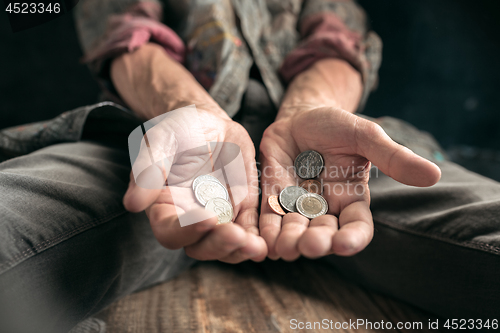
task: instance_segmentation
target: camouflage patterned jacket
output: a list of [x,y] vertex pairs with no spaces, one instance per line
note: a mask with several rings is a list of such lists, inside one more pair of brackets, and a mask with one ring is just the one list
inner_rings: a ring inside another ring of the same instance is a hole
[[164,0],[81,0],[75,11],[78,34],[85,54],[84,59],[108,91],[114,92],[109,76],[109,61],[124,52],[130,52],[149,41],[162,45],[168,53],[186,67],[230,116],[234,116],[238,110],[249,80],[251,67],[255,64],[274,104],[279,107],[286,85],[295,76],[319,59],[333,57],[345,59],[362,74],[364,89],[361,106],[365,103],[369,93],[376,87],[378,69],[380,65],[382,44],[379,37],[373,32],[368,30],[365,13],[354,1],[345,0]]

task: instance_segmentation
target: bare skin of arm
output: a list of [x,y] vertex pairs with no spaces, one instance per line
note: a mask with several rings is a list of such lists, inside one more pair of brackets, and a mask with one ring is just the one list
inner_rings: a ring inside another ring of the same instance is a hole
[[307,107],[314,108],[324,106],[338,108],[353,113],[356,111],[362,94],[363,87],[361,74],[345,61],[337,59],[324,59],[315,63],[307,70],[295,77],[288,87],[280,108],[277,119],[290,116],[296,111],[293,110]]
[[125,54],[117,58],[112,62],[111,71],[111,78],[117,90],[122,98],[139,117],[146,119],[150,119],[169,111],[192,104],[207,109],[223,118],[230,119],[227,115],[188,71],[179,63],[173,59],[158,45],[150,43],[144,45],[134,52]]

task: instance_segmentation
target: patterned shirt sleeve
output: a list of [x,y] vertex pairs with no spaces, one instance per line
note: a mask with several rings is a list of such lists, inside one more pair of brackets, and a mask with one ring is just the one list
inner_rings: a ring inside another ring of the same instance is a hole
[[110,60],[124,53],[133,51],[149,41],[161,45],[170,56],[183,64],[185,55],[185,47],[183,42],[174,31],[161,22],[163,9],[161,3],[157,0],[84,0],[79,2],[75,12],[75,19],[80,40],[84,53],[83,62],[87,63],[101,85],[107,98],[123,104],[121,100],[117,98],[109,76],[109,70]]
[[339,58],[347,61],[361,73],[364,86],[362,98],[359,109],[363,108],[370,92],[376,88],[378,80],[378,70],[380,66],[382,54],[382,43],[379,37],[373,31],[369,31],[365,13],[354,1],[346,0],[305,0],[299,20],[298,27],[302,39],[295,49],[286,56],[280,69],[280,74],[286,83],[290,82],[296,75],[305,70],[318,60],[326,58]]

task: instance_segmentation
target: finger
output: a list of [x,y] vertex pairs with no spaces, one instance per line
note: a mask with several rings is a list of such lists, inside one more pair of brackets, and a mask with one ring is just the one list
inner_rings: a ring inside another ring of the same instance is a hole
[[332,239],[338,228],[338,219],[334,216],[329,214],[317,217],[311,220],[309,227],[300,238],[298,242],[298,251],[304,256],[310,258],[318,258],[332,253]]
[[309,219],[297,213],[290,213],[283,216],[281,231],[276,242],[276,253],[283,259],[287,261],[292,261],[297,259],[300,255],[298,248],[298,241],[302,235],[306,230],[309,224]]
[[217,226],[212,230],[202,239],[198,242],[184,248],[187,255],[198,260],[214,260],[225,257],[237,250],[246,246],[250,234],[244,231],[243,228],[236,224],[231,223],[229,224],[223,224]]
[[259,218],[259,225],[260,235],[265,241],[267,245],[268,249],[268,257],[273,260],[279,259],[279,256],[276,251],[276,241],[280,233],[281,228],[282,216],[278,215],[272,211],[268,205],[267,198],[263,195],[262,203],[261,208],[261,214]]
[[263,238],[252,234],[248,233],[248,238],[247,242],[245,246],[218,260],[228,263],[239,263],[250,259],[256,262],[261,262],[266,258],[267,254],[267,246]]
[[332,252],[341,256],[351,256],[363,250],[369,243],[373,237],[373,222],[371,212],[367,201],[357,201],[349,205],[342,210],[339,217],[339,225],[340,229],[333,235],[332,244]]
[[[161,192],[161,188],[150,188],[138,186],[131,172],[131,177],[127,191],[124,196],[123,203],[126,209],[131,212],[139,212],[144,210],[152,204],[157,199]],[[163,176],[160,169],[153,165],[145,170],[139,178],[143,178],[142,183],[146,182],[148,180],[154,183],[164,182]]]
[[[155,201],[164,185],[171,168],[173,156],[176,148],[175,132],[167,132],[160,127],[162,126],[157,126],[150,129],[142,136],[129,137],[129,147],[140,147],[132,167],[131,178],[128,189],[124,197],[123,202],[126,209],[133,212],[138,212],[147,208]],[[140,144],[130,141],[140,140]]]
[[258,210],[259,204],[259,182],[257,165],[255,161],[255,153],[252,146],[252,151],[251,155],[245,157],[245,165],[247,177],[247,183],[244,185],[248,188],[248,192],[247,196],[241,205],[241,209],[235,222],[242,226],[246,231],[258,236],[259,234],[259,214]]
[[163,246],[169,249],[177,249],[194,244],[201,240],[208,232],[214,228],[217,222],[217,217],[211,212],[201,208],[187,212],[182,217],[184,221],[190,220],[199,222],[183,227],[181,227],[178,216],[179,210],[172,204],[153,204],[146,212],[150,221],[151,227],[156,238]]
[[[175,153],[176,147],[175,133],[165,133],[164,129],[160,127],[153,127],[147,131],[142,138],[137,156],[132,166],[132,172],[135,181],[138,186],[147,189],[161,189],[163,186],[170,170]],[[158,174],[162,175],[159,178]]]
[[[270,195],[279,195],[280,191],[288,186],[295,185],[295,175],[293,171],[285,169],[277,163],[275,166],[271,166],[267,163],[262,166],[262,178],[261,187],[262,191],[261,212],[259,220],[259,228],[261,237],[263,237],[267,244],[268,248],[268,257],[273,260],[277,260],[280,256],[276,253],[276,242],[280,233],[282,224],[282,217],[274,212],[269,205],[268,201]],[[282,160],[287,157],[281,156]]]
[[383,172],[392,178],[400,182],[408,185],[425,187],[433,185],[439,181],[441,174],[439,167],[428,160],[421,157],[414,153],[409,149],[393,141],[380,126],[370,121],[358,117],[355,129],[356,144],[359,152],[373,163]]
[[251,208],[244,209],[239,212],[237,217],[234,222],[239,225],[246,231],[256,236],[259,236],[258,222],[259,218],[258,211],[256,206],[259,206],[257,201],[257,205]]
[[259,229],[260,235],[266,242],[268,249],[268,255],[270,259],[275,260],[279,259],[279,256],[276,251],[276,242],[281,230],[282,216],[274,213],[269,205],[268,200],[270,195],[278,195],[281,187],[275,184],[271,185],[269,178],[264,178],[266,170],[264,167],[262,182],[262,190],[261,213],[259,219]]

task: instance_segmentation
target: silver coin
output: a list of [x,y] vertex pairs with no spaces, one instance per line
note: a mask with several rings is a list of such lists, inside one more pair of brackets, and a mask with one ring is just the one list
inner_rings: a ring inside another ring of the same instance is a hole
[[222,198],[228,200],[229,198],[228,191],[221,183],[209,180],[204,180],[199,183],[195,191],[195,195],[199,203],[205,206],[207,202],[211,199],[216,198]]
[[311,179],[317,177],[321,172],[324,166],[324,162],[323,158],[319,152],[313,150],[309,150],[303,152],[297,156],[294,162],[295,171],[300,178],[305,179]]
[[301,187],[297,186],[289,186],[282,190],[279,195],[279,201],[283,208],[289,212],[297,212],[296,206],[296,202],[299,197],[304,194],[308,193],[308,191]]
[[220,198],[211,198],[206,204],[205,209],[213,212],[217,215],[218,219],[218,224],[230,223],[233,218],[233,210],[232,206],[230,202],[224,199]]
[[320,195],[315,193],[308,193],[301,196],[297,199],[296,206],[298,212],[302,215],[310,219],[323,215],[325,215],[328,210],[328,204],[326,200]]
[[206,174],[208,175],[201,175],[195,178],[192,184],[192,188],[194,192],[195,191],[197,186],[201,183],[200,182],[207,180],[216,182],[221,183],[216,177]]

